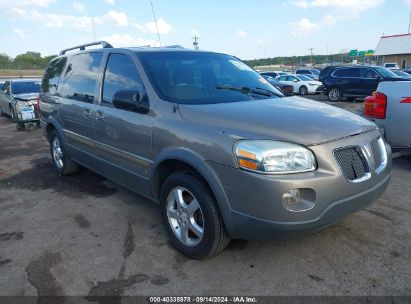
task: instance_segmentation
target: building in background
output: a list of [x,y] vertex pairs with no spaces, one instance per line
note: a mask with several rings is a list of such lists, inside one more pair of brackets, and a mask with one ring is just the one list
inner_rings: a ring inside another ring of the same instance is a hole
[[382,63],[397,63],[400,68],[404,69],[408,66],[411,66],[411,34],[401,34],[403,35],[382,36],[375,51],[375,56],[382,56]]

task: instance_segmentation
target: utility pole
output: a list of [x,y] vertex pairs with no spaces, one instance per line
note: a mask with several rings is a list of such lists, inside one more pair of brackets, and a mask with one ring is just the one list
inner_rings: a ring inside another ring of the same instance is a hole
[[199,48],[198,44],[199,45],[198,39],[199,41],[199,37],[195,36],[193,38],[193,45],[195,50],[198,50]]
[[312,48],[307,49],[310,51],[311,55],[311,63],[313,66],[313,52],[314,48],[310,47]]

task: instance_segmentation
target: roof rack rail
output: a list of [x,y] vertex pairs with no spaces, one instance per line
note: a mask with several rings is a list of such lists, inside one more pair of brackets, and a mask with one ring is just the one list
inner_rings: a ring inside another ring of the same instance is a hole
[[103,49],[104,48],[113,48],[113,46],[107,42],[105,41],[98,41],[90,43],[89,43],[73,47],[65,49],[62,50],[59,55],[63,55],[68,51],[69,51],[73,50],[78,49],[81,51],[85,50],[85,48],[90,46],[101,45]]
[[163,46],[166,48],[174,48],[183,49],[185,48],[179,45],[170,45],[168,46]]

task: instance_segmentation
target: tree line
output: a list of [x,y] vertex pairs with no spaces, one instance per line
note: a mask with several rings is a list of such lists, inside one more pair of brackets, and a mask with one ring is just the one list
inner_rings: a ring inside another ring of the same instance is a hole
[[18,55],[13,59],[5,54],[0,54],[0,69],[13,69],[20,70],[18,69],[27,70],[41,70],[46,68],[48,64],[52,59],[56,57],[56,55],[53,55],[42,57],[41,54],[42,53],[29,51],[25,53]]

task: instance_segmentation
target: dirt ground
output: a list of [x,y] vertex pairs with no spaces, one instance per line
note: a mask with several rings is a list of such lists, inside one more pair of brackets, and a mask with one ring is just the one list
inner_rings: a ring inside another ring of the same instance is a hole
[[[182,256],[171,247],[161,224],[158,207],[142,198],[85,169],[73,176],[59,178],[53,170],[48,145],[37,128],[18,132],[9,118],[1,117],[0,122],[0,295],[78,295],[92,301],[96,295],[346,295],[411,295],[411,159],[398,159],[394,161],[391,184],[385,194],[369,207],[320,232],[303,238],[280,242],[257,242],[233,241],[226,251],[216,257],[203,261],[190,260]],[[361,103],[335,103],[354,112],[361,107]]]

